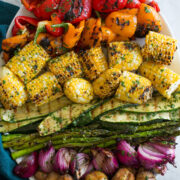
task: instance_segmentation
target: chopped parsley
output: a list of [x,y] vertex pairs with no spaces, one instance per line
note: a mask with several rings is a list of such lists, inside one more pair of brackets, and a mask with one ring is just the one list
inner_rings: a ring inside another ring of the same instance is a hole
[[148,10],[148,7],[145,7],[144,9],[146,13],[150,13],[151,12],[149,8]]

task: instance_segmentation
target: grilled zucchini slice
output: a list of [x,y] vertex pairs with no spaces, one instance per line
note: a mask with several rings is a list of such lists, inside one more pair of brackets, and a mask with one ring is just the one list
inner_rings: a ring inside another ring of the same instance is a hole
[[32,119],[43,118],[47,116],[47,115],[60,109],[61,108],[70,104],[72,104],[73,103],[64,96],[62,97],[57,99],[53,101],[48,103],[41,106],[37,106],[30,102],[25,104],[21,107],[20,107],[15,110],[8,110],[1,108],[0,111],[0,119],[3,121],[14,123],[21,121],[27,121]]

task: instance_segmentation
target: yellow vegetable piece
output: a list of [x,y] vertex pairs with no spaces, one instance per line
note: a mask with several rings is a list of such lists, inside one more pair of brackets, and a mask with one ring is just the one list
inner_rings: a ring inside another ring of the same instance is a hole
[[141,75],[146,77],[147,78],[151,81],[153,85],[159,92],[161,94],[165,97],[169,99],[170,98],[171,98],[172,93],[176,91],[176,90],[180,84],[180,76],[165,66],[164,65],[156,64],[152,63],[154,62],[147,61],[149,62],[145,62],[140,66],[139,71],[141,74]]
[[64,88],[64,92],[67,97],[72,101],[76,103],[85,104],[89,103],[93,98],[94,97],[93,92],[93,88],[91,84],[91,83],[84,79],[80,78],[73,78],[71,79],[65,83]]
[[1,67],[0,70],[0,100],[3,105],[6,109],[13,109],[17,108],[17,107],[22,105],[26,102],[27,98],[27,92],[25,91],[25,87],[23,83],[19,80],[17,76],[16,76],[6,67]]
[[153,91],[151,82],[147,79],[139,75],[126,71],[124,71],[122,75],[120,77],[120,83],[119,87],[116,92],[115,97],[120,100],[128,102],[133,103],[141,104],[147,102],[152,96],[152,91]]

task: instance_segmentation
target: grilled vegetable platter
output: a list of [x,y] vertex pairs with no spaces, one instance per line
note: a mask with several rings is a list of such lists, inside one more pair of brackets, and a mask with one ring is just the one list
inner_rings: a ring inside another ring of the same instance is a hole
[[[12,35],[2,41],[2,55],[4,63],[0,71],[0,131],[4,148],[10,148],[12,159],[21,161],[14,167],[14,174],[22,178],[29,178],[33,177],[38,180],[53,180],[58,179],[71,180],[75,179],[96,180],[121,180],[145,180],[150,179],[155,180],[157,174],[165,175],[168,163],[175,165],[176,137],[180,135],[180,75],[169,68],[175,60],[174,56],[177,49],[177,40],[162,33],[163,25],[162,19],[159,13],[160,9],[156,1],[136,0],[42,0],[31,1],[27,0],[20,0],[32,16],[15,16]],[[142,46],[137,40],[145,41]]]

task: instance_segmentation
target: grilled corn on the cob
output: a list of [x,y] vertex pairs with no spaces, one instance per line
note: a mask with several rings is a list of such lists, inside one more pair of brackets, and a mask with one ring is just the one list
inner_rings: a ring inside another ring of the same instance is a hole
[[65,82],[66,81],[73,77],[81,77],[82,74],[81,65],[78,59],[78,55],[73,51],[72,51],[70,52],[69,52],[56,58],[51,60],[48,64],[49,69],[57,78],[59,82],[59,83],[63,85]]
[[142,57],[140,48],[138,44],[134,42],[113,42],[111,43],[110,43],[108,48],[109,64],[110,67],[114,67],[119,69],[121,70],[125,70],[130,71],[137,70],[140,65],[142,62]]
[[93,98],[93,88],[91,84],[91,83],[84,79],[80,78],[73,78],[69,80],[65,83],[64,88],[64,92],[67,97],[72,101],[76,103],[85,104],[90,102]]
[[41,75],[37,78],[33,80],[27,84],[27,90],[29,94],[30,99],[38,106],[39,106],[48,102],[51,101],[55,100],[57,98],[62,96],[63,95],[61,86],[59,85],[57,80],[55,76],[50,72],[47,72]]
[[147,79],[139,75],[126,71],[124,71],[122,75],[120,77],[120,84],[118,89],[117,89],[115,97],[120,100],[129,102],[134,103],[140,104],[144,103],[152,97],[152,93],[153,89],[150,81]]
[[27,94],[25,90],[25,87],[21,81],[6,67],[1,67],[0,70],[0,100],[2,104],[3,104],[6,109],[13,109],[24,104],[27,99]]
[[93,80],[97,78],[103,72],[107,69],[108,69],[108,65],[106,59],[106,58],[101,48],[102,47],[95,47],[88,50],[84,50],[86,51],[81,52],[80,57],[81,64],[82,64],[85,75],[89,80]]
[[144,76],[150,80],[155,88],[159,91],[159,93],[163,95],[164,97],[169,98],[170,98],[172,93],[177,89],[180,84],[180,76],[165,66],[164,65],[156,64],[152,63],[154,62],[145,62],[140,66],[139,71],[140,72],[142,76]]
[[49,56],[42,47],[36,44],[33,44],[33,42],[31,42],[25,46],[19,53],[9,60],[9,61],[6,66],[15,74],[20,78],[20,80],[26,84],[34,78],[42,69],[45,65],[47,61],[49,58]]
[[119,80],[120,82],[119,78],[121,75],[121,71],[119,69],[115,68],[112,68],[107,70],[98,77],[100,78],[98,78],[93,82],[93,86],[94,94],[98,96],[103,99],[107,97],[111,96],[116,92],[114,91],[118,88],[119,84]]
[[143,49],[142,48],[142,53],[144,60],[148,60],[156,62],[160,64],[169,65],[170,65],[173,59],[174,54],[177,48],[177,40],[174,39],[168,36],[162,34],[156,33],[151,31],[146,37],[145,41],[145,45]]

